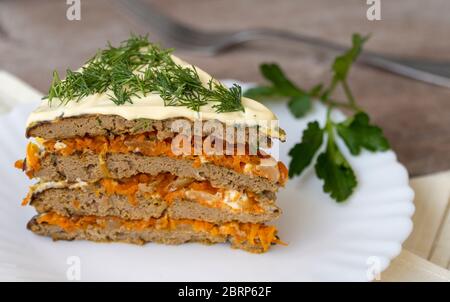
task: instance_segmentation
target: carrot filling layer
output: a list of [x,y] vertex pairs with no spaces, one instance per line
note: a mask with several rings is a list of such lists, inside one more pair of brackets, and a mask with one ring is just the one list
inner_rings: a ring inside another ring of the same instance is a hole
[[26,150],[26,160],[17,160],[14,164],[15,167],[19,169],[24,170],[26,174],[29,178],[32,178],[35,172],[39,170],[41,166],[40,163],[40,150],[38,146],[36,144],[32,143],[28,143]]
[[[145,133],[136,135],[123,135],[111,137],[103,136],[87,137],[81,137],[59,140],[47,140],[43,142],[44,147],[47,152],[59,154],[66,156],[82,152],[89,152],[98,154],[113,153],[129,153],[133,152],[142,154],[146,156],[165,156],[175,158],[181,158],[193,160],[193,166],[199,166],[203,163],[211,163],[215,165],[232,169],[239,173],[250,174],[267,178],[273,181],[277,181],[282,185],[287,181],[287,169],[282,162],[278,162],[269,155],[260,152],[256,155],[248,155],[246,150],[244,155],[235,155],[217,154],[215,149],[201,148],[198,152],[194,145],[194,140],[192,140],[192,145],[180,155],[181,148],[174,152],[171,139],[162,140],[157,140],[154,133]],[[36,171],[39,167],[35,165],[28,166],[27,160],[27,169]]]
[[[259,201],[260,197],[256,194],[247,190],[241,191],[213,187],[208,181],[196,181],[192,179],[178,177],[169,173],[164,173],[156,176],[145,174],[140,174],[119,180],[111,179],[102,179],[97,184],[101,187],[95,192],[98,194],[103,193],[109,196],[116,194],[126,196],[131,205],[138,206],[138,201],[137,196],[139,192],[147,199],[153,199],[157,198],[166,201],[169,205],[175,200],[189,200],[211,208],[216,208],[225,209],[235,212],[243,212],[255,214],[259,214],[264,213],[264,209],[260,205]],[[46,182],[31,186],[29,192],[22,202],[23,206],[27,205],[35,194],[50,189],[68,188],[71,189],[82,189],[89,183],[69,183],[65,181],[57,182]]]
[[131,204],[137,205],[136,196],[144,184],[145,188],[144,196],[151,198],[160,198],[170,204],[177,199],[183,200],[184,199],[190,200],[209,207],[218,208],[225,208],[236,211],[243,211],[253,213],[261,213],[265,211],[258,205],[257,195],[251,192],[246,191],[242,192],[234,190],[213,187],[208,181],[195,181],[191,179],[181,178],[168,173],[164,173],[156,176],[152,176],[147,174],[141,174],[128,178],[119,180],[109,179],[104,179],[100,180],[100,184],[106,194],[110,195],[115,194],[127,196]]
[[217,225],[208,222],[185,219],[172,219],[166,216],[155,219],[154,218],[143,220],[125,220],[114,216],[104,217],[91,216],[71,217],[65,217],[52,212],[38,216],[37,221],[40,224],[46,224],[58,226],[67,232],[73,232],[79,230],[85,230],[88,228],[98,228],[103,229],[110,225],[113,220],[117,228],[124,229],[128,231],[162,230],[171,231],[179,229],[186,225],[191,227],[194,232],[203,232],[213,236],[224,237],[230,237],[237,243],[245,243],[258,247],[262,247],[263,251],[268,250],[271,244],[282,243],[276,235],[277,231],[274,226],[268,226],[261,224],[243,223],[233,222]]

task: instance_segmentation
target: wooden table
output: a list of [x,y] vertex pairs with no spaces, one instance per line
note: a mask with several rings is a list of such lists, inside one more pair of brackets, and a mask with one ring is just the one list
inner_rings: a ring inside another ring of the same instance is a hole
[[[381,13],[382,21],[367,21],[365,1],[355,0],[334,1],[270,0],[199,0],[185,1],[167,0],[158,2],[158,6],[172,16],[193,25],[208,29],[236,29],[260,26],[288,29],[348,44],[352,32],[373,33],[367,48],[403,56],[416,56],[450,61],[450,0],[397,0],[383,1]],[[112,1],[100,0],[82,0],[81,21],[67,21],[65,1],[49,0],[26,0],[18,1],[0,1],[0,23],[2,30],[0,37],[0,67],[20,77],[38,89],[44,91],[48,88],[53,68],[63,72],[67,67],[76,68],[109,40],[115,43],[127,38],[130,32],[142,33],[150,32],[151,39],[160,40],[149,28]],[[431,172],[450,169],[450,90],[416,82],[363,66],[356,66],[353,71],[351,81],[356,97],[369,112],[375,121],[383,127],[395,150],[412,175],[420,175]],[[271,61],[280,63],[293,79],[307,87],[321,81],[326,81],[332,56],[303,45],[276,41],[261,41],[216,57],[203,57],[196,54],[179,51],[179,55],[211,72],[216,78],[232,78],[244,81],[261,81],[257,66],[262,62]]]
[[[398,0],[382,1],[381,21],[367,21],[365,0],[327,0],[317,1],[295,0],[214,0],[166,0],[153,2],[170,15],[190,24],[207,29],[238,29],[254,27],[267,27],[287,29],[343,43],[349,43],[352,32],[372,33],[372,38],[367,45],[368,49],[402,56],[421,57],[450,61],[450,0]],[[9,71],[42,91],[48,90],[52,70],[56,69],[63,74],[66,67],[77,68],[99,48],[104,46],[106,40],[116,43],[127,38],[130,32],[148,33],[155,42],[161,40],[151,29],[111,1],[103,0],[82,0],[81,21],[67,21],[65,1],[51,0],[2,0],[0,4],[0,68]],[[356,97],[377,123],[382,126],[400,159],[407,167],[411,175],[421,175],[450,169],[450,89],[435,87],[359,65],[352,70],[351,83]],[[304,45],[274,41],[258,41],[216,57],[206,57],[193,53],[177,51],[178,55],[208,71],[218,78],[232,78],[243,81],[263,81],[257,69],[261,62],[278,62],[294,80],[307,88],[320,81],[327,81],[332,55]],[[427,198],[421,198],[422,210],[415,215],[415,232],[406,244],[410,251],[445,268],[449,266],[448,257],[450,248],[447,239],[449,232],[448,196],[429,203]],[[440,192],[450,186],[446,177],[435,190]],[[400,260],[403,265],[416,256],[408,254]],[[398,278],[398,270],[393,273],[388,272],[388,279]]]

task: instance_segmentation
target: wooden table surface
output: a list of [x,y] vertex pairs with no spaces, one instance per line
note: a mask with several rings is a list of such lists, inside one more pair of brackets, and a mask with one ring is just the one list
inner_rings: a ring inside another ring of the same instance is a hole
[[[188,23],[206,29],[238,29],[258,26],[287,29],[343,43],[348,43],[352,32],[373,33],[367,48],[392,54],[450,60],[450,0],[398,0],[382,1],[381,21],[367,21],[366,16],[367,5],[362,0],[325,0],[315,1],[293,0],[212,0],[168,0],[154,2],[170,15]],[[161,39],[147,26],[112,1],[102,0],[81,0],[81,21],[68,21],[66,17],[67,1],[49,0],[1,0],[0,5],[0,69],[5,69],[23,79],[41,91],[46,91],[50,82],[52,69],[56,69],[64,73],[65,67],[76,68],[109,40],[114,43],[126,39],[130,32],[142,33],[150,32],[151,39],[157,41]],[[411,175],[420,175],[436,171],[450,169],[450,89],[435,87],[364,66],[356,66],[352,72],[351,82],[355,95],[362,105],[384,129],[400,159],[407,167]],[[243,81],[262,81],[257,66],[262,62],[271,61],[280,63],[292,78],[306,87],[328,79],[331,55],[301,44],[261,40],[216,57],[205,57],[198,54],[178,51],[178,55],[203,68],[218,78],[232,78]]]
[[[372,33],[372,38],[366,47],[370,49],[403,56],[416,56],[450,61],[450,0],[397,0],[383,1],[381,11],[382,21],[367,21],[365,1],[353,0],[332,1],[268,0],[199,0],[185,1],[169,0],[165,1],[153,1],[168,14],[188,23],[206,29],[237,29],[259,26],[288,29],[348,44],[352,32]],[[161,40],[149,28],[112,1],[100,0],[81,0],[81,21],[67,21],[65,1],[49,0],[0,1],[0,67],[20,77],[41,91],[47,91],[53,68],[63,72],[67,67],[76,68],[109,40],[115,43],[126,38],[130,32],[142,33],[149,32],[152,39]],[[356,66],[351,76],[351,82],[355,95],[362,105],[384,129],[399,157],[413,176],[450,168],[450,89],[434,87],[364,66]],[[178,51],[179,55],[205,69],[218,78],[232,78],[243,81],[261,81],[257,66],[262,62],[271,61],[280,63],[297,82],[309,87],[315,83],[327,80],[332,55],[295,43],[268,41],[252,43],[217,57],[204,57],[197,54]]]

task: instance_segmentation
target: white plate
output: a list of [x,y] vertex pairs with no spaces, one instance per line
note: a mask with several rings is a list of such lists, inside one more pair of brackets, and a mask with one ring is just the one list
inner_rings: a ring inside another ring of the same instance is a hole
[[[400,253],[402,243],[412,231],[413,192],[408,183],[407,171],[397,160],[394,152],[373,153],[365,152],[356,158],[344,151],[345,156],[354,168],[360,184],[348,202],[338,204],[322,192],[322,183],[310,168],[299,178],[289,181],[286,187],[279,192],[278,199],[284,213],[277,223],[282,240],[288,242],[289,246],[275,246],[268,253],[257,255],[233,249],[223,244],[208,246],[197,244],[188,244],[177,246],[150,244],[139,246],[117,243],[67,242],[63,241],[55,242],[48,238],[37,236],[26,230],[25,225],[34,214],[32,207],[20,207],[21,199],[25,196],[30,183],[22,172],[12,167],[14,161],[24,156],[26,141],[24,137],[24,128],[26,117],[33,107],[27,104],[0,118],[0,137],[2,144],[0,155],[0,262],[0,280],[68,280],[66,275],[75,276],[73,272],[80,272],[81,280],[166,281],[367,281],[386,268],[394,257]],[[325,114],[324,107],[317,103],[308,117],[300,120],[294,119],[287,110],[284,102],[270,104],[288,135],[288,142],[282,145],[280,151],[281,161],[289,162],[287,151],[298,141],[308,121],[317,119],[323,122]],[[344,116],[339,112],[334,112],[336,120]],[[340,141],[343,150],[347,150]]]

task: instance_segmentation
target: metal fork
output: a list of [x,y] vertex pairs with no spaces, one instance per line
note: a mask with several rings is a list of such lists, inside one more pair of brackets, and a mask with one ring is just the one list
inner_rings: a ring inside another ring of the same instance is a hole
[[[205,31],[186,25],[171,18],[160,12],[153,4],[139,0],[117,0],[118,3],[148,24],[168,44],[178,48],[201,52],[213,55],[223,52],[229,49],[250,41],[265,39],[281,39],[299,42],[327,50],[339,52],[345,51],[348,48],[339,44],[317,38],[283,30],[269,29],[251,29],[236,31]],[[438,86],[450,88],[450,62],[444,62],[416,59],[407,59],[391,56],[384,55],[369,51],[363,51],[359,58],[358,62],[403,76]]]

